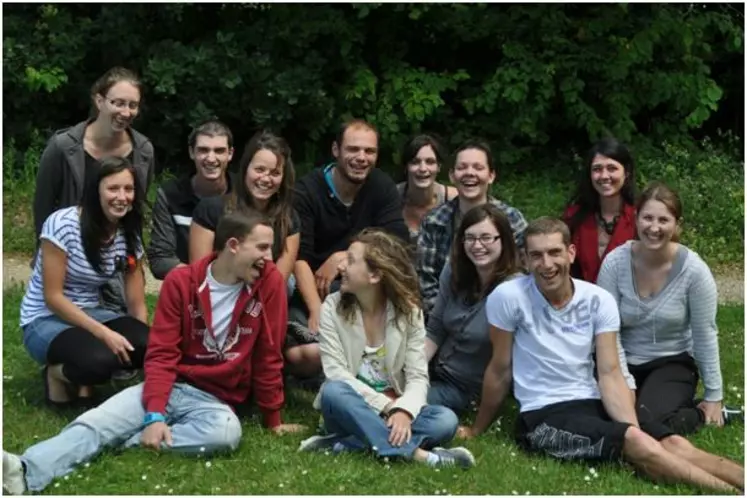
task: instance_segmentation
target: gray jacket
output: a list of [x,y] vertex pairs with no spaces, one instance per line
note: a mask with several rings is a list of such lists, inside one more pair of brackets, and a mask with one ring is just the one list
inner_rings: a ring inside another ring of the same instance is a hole
[[[84,121],[72,127],[56,131],[49,140],[40,160],[37,176],[33,208],[37,248],[38,253],[39,238],[44,221],[56,210],[79,204],[82,197],[85,177],[85,154],[83,144],[85,129],[89,121]],[[133,163],[141,186],[146,193],[154,175],[155,166],[153,145],[146,136],[131,128],[128,131],[133,143]],[[102,305],[119,312],[126,312],[124,293],[124,284],[121,273],[102,288]],[[36,255],[30,263],[33,268]]]
[[[41,157],[37,177],[33,207],[35,228],[37,243],[44,221],[56,210],[78,204],[82,197],[85,175],[85,156],[83,141],[86,126],[91,121],[84,121],[72,127],[56,131],[50,139]],[[128,131],[133,143],[133,162],[138,175],[139,182],[146,192],[153,178],[155,166],[153,145],[148,138],[130,127]]]

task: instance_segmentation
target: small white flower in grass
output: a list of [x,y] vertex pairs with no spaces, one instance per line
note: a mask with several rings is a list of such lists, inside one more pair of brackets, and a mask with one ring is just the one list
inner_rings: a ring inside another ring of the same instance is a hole
[[206,451],[205,447],[200,447],[200,450],[199,451],[204,453]]
[[511,452],[510,455],[511,457],[515,457],[516,455],[516,453],[515,452]]
[[85,469],[86,468],[90,467],[90,463],[88,462],[84,464]]
[[158,490],[162,487],[160,485],[156,485],[155,488],[157,490]]
[[658,485],[654,485],[654,489],[658,490],[659,488],[659,486]]
[[284,486],[283,482],[282,484],[281,482],[278,486],[278,487],[283,488]]
[[518,495],[518,492],[516,490],[512,490],[512,494],[514,495]]
[[60,485],[59,481],[58,483],[57,481],[54,485],[55,488],[59,487]]
[[442,494],[447,494],[447,490],[445,489],[443,489],[441,490]]
[[586,481],[590,481],[591,477],[590,479],[590,476],[586,475],[585,477],[584,475],[584,480]]
[[38,439],[40,437],[38,435],[34,435],[33,437],[34,439]]
[[142,475],[141,478],[143,481],[146,480],[147,480],[147,475]]
[[266,463],[266,459],[262,459],[262,463],[265,464]]
[[597,474],[597,472],[595,468],[594,467],[590,467],[592,468],[589,468],[589,473],[593,474]]
[[388,464],[386,464],[385,467],[386,470],[388,470],[392,467]]
[[536,466],[532,466],[532,471],[536,471],[537,469],[537,467]]
[[212,466],[212,462],[208,461],[205,462],[205,467],[208,468],[210,468]]
[[742,396],[741,393],[736,393],[737,398],[741,399]]
[[437,495],[441,494],[439,493],[441,492],[437,489],[438,490],[435,490],[434,494]]
[[378,448],[375,446],[373,446],[372,449],[372,451],[376,452],[377,450],[378,452]]
[[168,492],[169,494],[173,494],[173,489],[169,489]]
[[525,494],[526,495],[530,495],[531,494],[530,491],[526,491]]
[[383,460],[385,463],[389,462],[389,458],[388,457],[384,457]]
[[308,470],[303,470],[302,473],[302,475],[306,475],[308,474]]
[[435,470],[434,468],[435,472],[440,472],[440,468],[435,468]]

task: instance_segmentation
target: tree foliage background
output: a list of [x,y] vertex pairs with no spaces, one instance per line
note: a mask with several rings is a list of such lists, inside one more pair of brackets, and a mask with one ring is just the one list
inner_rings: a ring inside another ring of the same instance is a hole
[[233,128],[238,148],[258,127],[269,127],[289,138],[297,163],[314,164],[328,156],[331,139],[342,117],[370,118],[381,130],[384,166],[394,162],[396,151],[408,135],[423,130],[439,132],[452,145],[471,135],[489,139],[502,167],[515,172],[553,163],[555,158],[586,147],[604,133],[640,143],[684,143],[722,130],[743,138],[744,74],[742,6],[735,4],[323,4],[112,4],[5,4],[3,10],[4,140],[13,139],[20,151],[34,139],[46,139],[52,131],[76,123],[88,115],[90,86],[107,68],[118,64],[139,71],[145,85],[144,106],[135,126],[154,141],[159,164],[175,172],[187,167],[186,138],[193,123],[216,114]]

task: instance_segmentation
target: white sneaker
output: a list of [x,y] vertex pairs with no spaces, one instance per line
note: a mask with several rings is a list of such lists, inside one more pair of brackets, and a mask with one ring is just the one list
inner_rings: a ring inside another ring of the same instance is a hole
[[23,465],[19,457],[13,454],[3,451],[3,490],[10,495],[22,495],[26,490],[24,471]]
[[336,434],[332,434],[328,435],[314,435],[302,441],[298,449],[299,452],[318,451],[326,449],[330,449],[339,438]]

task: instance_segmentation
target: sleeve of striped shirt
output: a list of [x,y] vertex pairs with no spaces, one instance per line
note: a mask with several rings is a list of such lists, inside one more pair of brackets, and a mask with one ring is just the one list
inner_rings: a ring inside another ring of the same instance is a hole
[[79,236],[79,230],[69,218],[64,215],[69,211],[66,209],[64,210],[59,210],[51,214],[44,223],[41,232],[40,239],[47,240],[63,251],[68,255],[71,244],[74,240],[74,237]]
[[692,333],[694,358],[699,369],[704,386],[704,401],[721,401],[723,397],[723,391],[718,338],[718,331],[716,323],[717,305],[717,287],[711,271],[703,261],[698,258],[687,292],[688,308]]

